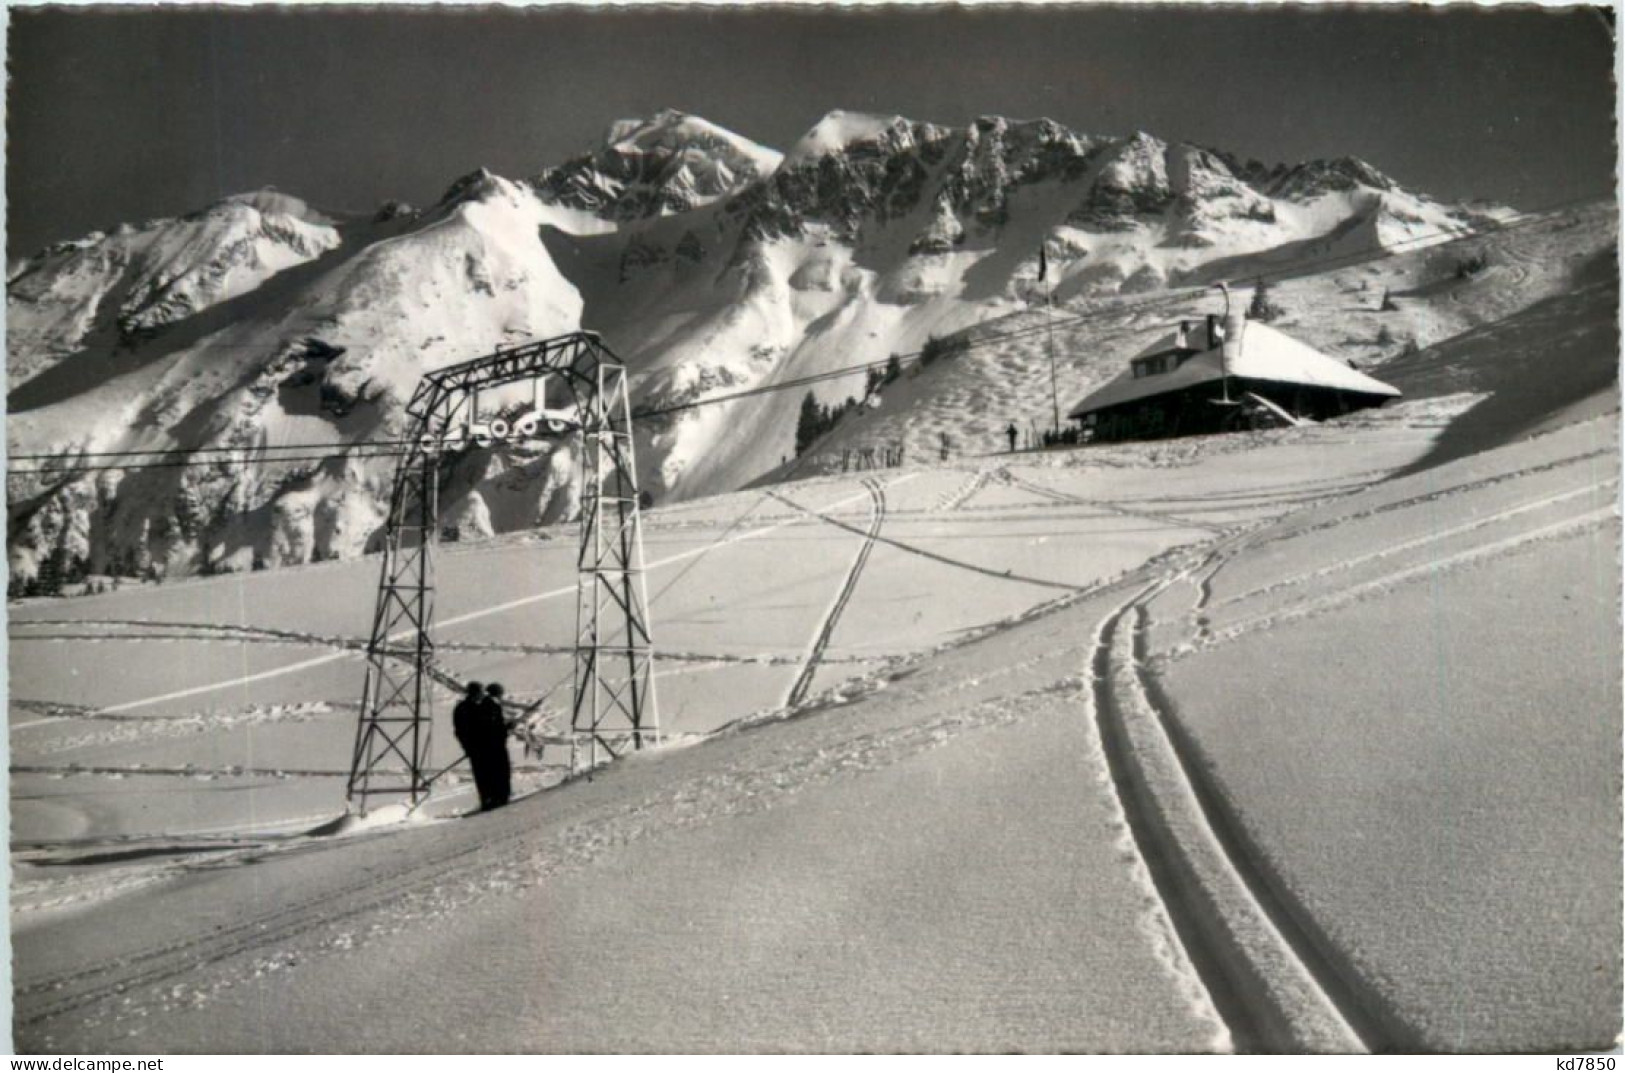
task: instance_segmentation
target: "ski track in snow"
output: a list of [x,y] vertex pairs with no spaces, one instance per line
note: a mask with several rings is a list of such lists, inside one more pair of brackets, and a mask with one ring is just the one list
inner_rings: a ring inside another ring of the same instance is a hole
[[1055,501],[1080,505],[1139,520],[1151,520],[1170,526],[1203,530],[1212,533],[1223,532],[1222,528],[1209,523],[1162,513],[1131,509],[1112,502],[1081,498],[1016,476],[1007,469],[1002,468],[997,471],[996,478],[1011,486],[1022,489]]
[[1373,506],[1266,537],[1255,543],[1254,547],[1285,540],[1293,540],[1329,530],[1353,522],[1426,504],[1430,504],[1526,477],[1547,473],[1579,463],[1598,460],[1614,453],[1613,448],[1602,448],[1455,484],[1443,489],[1431,490]]
[[311,722],[333,714],[351,715],[345,709],[354,706],[322,701],[289,704],[257,705],[235,712],[162,716],[104,716],[89,713],[62,717],[107,725],[98,729],[60,737],[46,738],[30,746],[30,753],[37,755],[48,755],[86,748],[136,744],[164,738],[183,738],[201,734],[284,723]]
[[842,614],[851,598],[874,547],[886,515],[886,502],[884,486],[878,479],[866,478],[862,482],[871,497],[871,517],[864,541],[845,576],[835,599],[823,618],[804,658],[801,669],[787,693],[782,706],[793,710],[804,700],[813,677]]
[[[205,1006],[243,979],[290,971],[313,958],[352,951],[375,940],[418,929],[486,898],[515,896],[564,871],[575,871],[629,842],[775,807],[789,797],[826,782],[877,772],[964,734],[1019,721],[1036,698],[1079,690],[1081,679],[1065,679],[971,705],[919,723],[853,734],[810,754],[781,751],[768,764],[724,767],[663,787],[642,798],[615,803],[602,814],[573,824],[539,844],[528,826],[510,824],[471,844],[439,844],[430,855],[394,860],[392,870],[361,885],[307,899],[290,898],[271,911],[201,934],[150,947],[117,959],[42,978],[20,980],[16,990],[18,1035],[27,1042],[49,1043],[40,1025],[72,1013],[77,1024],[91,1028],[176,1008]],[[191,982],[169,983],[186,975]]]
[[[770,765],[704,772],[566,828],[548,842],[528,845],[526,829],[496,830],[474,845],[440,846],[430,858],[399,861],[363,886],[300,901],[202,936],[155,946],[119,960],[20,983],[16,1020],[23,1038],[54,1044],[46,1023],[73,1013],[95,1026],[213,1001],[244,978],[292,972],[306,959],[350,951],[490,898],[521,892],[633,840],[761,810],[818,783],[879,770],[964,732],[1020,720],[1024,699],[1058,691],[1078,699],[1091,726],[1089,765],[1120,806],[1122,859],[1150,895],[1142,930],[1195,1007],[1217,1010],[1214,1049],[1346,1052],[1404,1046],[1409,1037],[1301,911],[1215,785],[1151,671],[1153,664],[1331,609],[1382,591],[1595,529],[1618,516],[1611,504],[1340,589],[1325,590],[1213,632],[1206,614],[1213,609],[1336,579],[1343,572],[1618,486],[1617,478],[1545,495],[1214,601],[1213,580],[1242,546],[1249,551],[1604,456],[1600,450],[1483,477],[1276,531],[1263,531],[1281,515],[1221,530],[1206,523],[1079,498],[984,469],[936,504],[936,510],[958,510],[992,478],[1061,501],[1215,533],[1207,544],[1176,546],[1122,578],[1079,589],[992,628],[1051,612],[1091,593],[1133,584],[1129,597],[1097,619],[1085,674],[962,708],[924,722],[852,736],[811,756],[781,752]],[[740,657],[743,662],[801,662],[784,708],[803,705],[811,680],[887,517],[884,487],[867,477],[864,492],[815,512],[772,492],[798,513],[724,543],[760,536],[811,516],[852,531],[829,514],[867,495],[872,503],[865,540],[803,657]],[[1156,657],[1150,651],[1153,604],[1184,587],[1195,594],[1181,621],[1192,640]],[[1043,655],[1009,662],[976,677],[921,685],[920,698],[942,700],[998,677],[1022,675],[1050,657]],[[88,894],[60,885],[52,898],[103,897],[107,882],[132,890],[174,875],[174,869],[84,880]],[[1341,490],[1267,489],[1250,494],[1276,508],[1335,498]],[[447,620],[448,625],[575,590],[572,586]],[[222,867],[266,850],[260,845],[216,856],[194,867]],[[914,659],[888,662],[866,680],[878,688]],[[113,714],[151,700],[18,725]],[[651,564],[662,565],[711,551],[719,542]],[[286,667],[187,694],[290,671]],[[752,723],[747,718],[709,735],[720,736]],[[44,891],[19,886],[25,905]]]
[[1560,492],[1475,518],[1463,523],[1433,530],[1422,536],[1379,548],[1364,554],[1346,558],[1319,569],[1290,576],[1210,604],[1213,608],[1220,608],[1316,581],[1365,564],[1412,550],[1537,510],[1581,497],[1594,495],[1601,490],[1619,485],[1618,479],[1610,479],[1587,487]]
[[[1541,541],[1576,536],[1618,519],[1617,507],[1610,505],[1446,555],[1424,564],[1402,568],[1344,588],[1322,591],[1218,629],[1210,629],[1203,613],[1190,640],[1159,653],[1156,658],[1170,663],[1256,632],[1320,614],[1410,584],[1436,577],[1442,572],[1474,567],[1521,551]],[[1435,542],[1481,530],[1498,523],[1619,485],[1613,477],[1583,487],[1540,496],[1464,522],[1391,544],[1230,597],[1210,606],[1225,607],[1332,578],[1350,569],[1386,559]],[[1595,461],[1611,453],[1605,449],[1585,452],[1467,480],[1377,504],[1279,532],[1263,534],[1248,544],[1253,549],[1320,534],[1350,523],[1449,500],[1530,477],[1546,475],[1577,464]]]
[[986,486],[990,478],[988,469],[980,469],[970,475],[963,484],[945,494],[937,503],[935,509],[939,512],[950,512],[959,510],[966,506],[972,498]]
[[1221,837],[1219,824],[1202,798],[1158,708],[1141,679],[1139,644],[1145,604],[1199,567],[1195,563],[1150,584],[1100,621],[1093,662],[1094,710],[1112,776],[1141,858],[1150,872],[1166,910],[1206,988],[1228,1024],[1238,1050],[1350,1053],[1368,1049],[1344,1012],[1305,961],[1308,952],[1286,936],[1247,860]]
[[1501,540],[1494,541],[1417,566],[1397,570],[1374,579],[1327,593],[1311,597],[1210,632],[1200,644],[1182,646],[1166,655],[1165,659],[1176,660],[1233,641],[1256,631],[1272,629],[1287,623],[1325,613],[1354,602],[1387,592],[1401,585],[1432,579],[1445,572],[1477,566],[1509,554],[1514,554],[1542,541],[1580,535],[1599,528],[1618,517],[1614,508],[1608,507],[1556,522]]
[[946,565],[1001,580],[1070,592],[1082,591],[1083,586],[1006,571],[1001,571],[940,554],[912,544],[882,535],[878,529],[862,530],[839,519],[831,514],[802,507],[780,494],[769,492],[782,501],[797,507],[807,515],[844,530],[865,536],[866,541],[882,543],[906,553]]
[[1383,995],[1379,981],[1368,980],[1305,910],[1237,815],[1150,669],[1171,659],[1150,655],[1151,612],[1167,594],[1188,588],[1195,596],[1189,609],[1178,616],[1192,640],[1175,646],[1174,659],[1259,629],[1270,629],[1405,584],[1519,553],[1539,543],[1588,533],[1617,519],[1613,505],[1554,521],[1355,585],[1329,591],[1215,632],[1209,626],[1209,610],[1331,578],[1347,570],[1617,487],[1617,477],[1535,497],[1462,523],[1386,544],[1361,555],[1214,602],[1212,582],[1236,553],[1398,509],[1415,508],[1595,456],[1587,454],[1490,476],[1353,512],[1283,534],[1235,535],[1204,548],[1200,559],[1161,574],[1100,622],[1094,676],[1096,712],[1110,765],[1139,847],[1195,966],[1243,1049],[1303,1051],[1418,1050],[1422,1039]]
[[[114,714],[302,672],[348,658],[357,658],[365,652],[344,650],[224,681],[215,682],[98,708],[98,714]],[[437,621],[434,626],[442,628],[477,620],[534,603],[576,593],[576,585],[570,585],[479,609]],[[800,515],[792,517],[695,549],[675,554],[645,565],[647,571],[690,559],[726,545],[762,537],[801,520]],[[61,722],[69,716],[43,718],[10,725],[13,730],[32,728]],[[825,509],[833,510],[843,505],[858,501],[869,494],[865,491],[843,500]],[[404,629],[386,639],[391,642],[405,639],[412,632]]]
[[1219,1008],[1211,969],[1198,969],[1196,962],[1206,957],[1206,950],[1190,935],[1181,933],[1190,926],[1179,918],[1181,908],[1172,901],[1166,877],[1160,882],[1152,870],[1162,863],[1156,847],[1150,844],[1131,797],[1133,788],[1122,771],[1121,742],[1110,732],[1106,722],[1111,699],[1106,691],[1110,673],[1103,663],[1106,647],[1106,633],[1121,611],[1115,611],[1097,622],[1078,700],[1084,709],[1090,767],[1095,773],[1098,789],[1115,805],[1117,840],[1120,858],[1147,897],[1141,929],[1188,997],[1192,1007],[1210,1009],[1217,1024],[1212,1048],[1219,1053],[1235,1053],[1244,1037]]
[[1193,550],[1165,567],[1143,570],[1144,586],[1096,624],[1089,713],[1098,728],[1104,769],[1122,807],[1135,860],[1143,867],[1187,959],[1174,958],[1173,966],[1187,965],[1226,1022],[1235,1048],[1245,1050],[1348,1053],[1373,1049],[1416,1049],[1417,1037],[1303,910],[1205,771],[1208,771],[1150,670],[1150,610],[1161,596],[1184,587],[1194,591],[1193,605],[1180,617],[1193,640],[1175,647],[1182,656],[1257,629],[1269,629],[1404,584],[1516,553],[1537,543],[1590,532],[1618,517],[1613,504],[1541,525],[1355,585],[1332,590],[1214,632],[1209,628],[1209,610],[1335,578],[1342,572],[1618,487],[1617,477],[1534,498],[1421,535],[1392,541],[1362,554],[1215,602],[1213,580],[1240,547],[1252,549],[1378,515],[1428,504],[1597,457],[1593,452],[1466,481],[1277,533],[1251,536],[1256,524]]
[[[285,645],[299,647],[323,647],[353,651],[364,650],[367,642],[365,638],[327,636],[261,627],[190,622],[151,622],[142,620],[40,619],[12,623],[12,630],[31,630],[44,626],[109,626],[131,631],[123,633],[90,632],[84,633],[23,633],[12,636],[11,641],[102,644],[169,642]],[[682,663],[779,664],[800,663],[802,654],[767,651],[747,654],[662,650],[655,653],[657,661]],[[571,655],[575,650],[574,645],[493,641],[435,641],[436,652],[503,652],[527,655]],[[863,657],[829,656],[823,662],[864,662]],[[99,711],[86,707],[79,718],[96,718]]]
[[[979,704],[918,724],[861,735],[811,756],[787,755],[778,765],[705,774],[646,800],[626,803],[606,817],[565,830],[556,845],[525,853],[523,829],[402,865],[400,871],[339,895],[298,902],[208,935],[147,949],[110,966],[95,966],[43,980],[24,981],[17,990],[19,1026],[25,1031],[75,1011],[83,1011],[86,1025],[144,1016],[180,1006],[205,1006],[242,979],[293,971],[312,956],[345,952],[462,909],[480,899],[526,890],[562,869],[583,867],[603,852],[664,828],[688,826],[774,806],[775,800],[822,781],[877,770],[966,731],[1020,719],[1024,698],[1056,690],[1078,696],[1084,683],[1080,677]],[[1203,982],[1167,935],[1161,902],[1144,926],[1197,1006],[1203,999]],[[266,850],[259,847],[209,856],[211,860],[188,867],[226,867]],[[1018,677],[1048,657],[1036,656],[1000,667],[992,677]],[[989,674],[927,691],[939,700],[987,681]],[[1229,1030],[1216,1028],[1215,1049],[1228,1049]],[[138,886],[173,874],[128,879]],[[884,513],[884,499],[876,497],[875,519]],[[1075,592],[1054,602],[1061,606],[1078,598]]]

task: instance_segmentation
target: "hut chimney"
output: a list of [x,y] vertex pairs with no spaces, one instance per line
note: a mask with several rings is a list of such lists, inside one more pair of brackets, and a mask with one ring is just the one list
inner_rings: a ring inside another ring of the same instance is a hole
[[[1213,285],[1222,292],[1224,299],[1224,312],[1222,316],[1209,314],[1207,318],[1210,342],[1220,349],[1221,390],[1223,401],[1229,402],[1229,381],[1240,330],[1240,320],[1239,311],[1233,311],[1228,285],[1222,281]],[[1214,337],[1216,326],[1220,329],[1216,341]]]
[[1244,312],[1239,307],[1227,307],[1225,316],[1222,346],[1223,346],[1224,368],[1228,371],[1233,369],[1240,354],[1245,326]]

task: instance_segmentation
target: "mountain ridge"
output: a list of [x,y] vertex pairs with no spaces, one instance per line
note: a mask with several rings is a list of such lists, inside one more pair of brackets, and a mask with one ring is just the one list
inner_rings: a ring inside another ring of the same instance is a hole
[[[370,218],[325,213],[269,190],[234,196],[191,215],[56,245],[11,268],[8,291],[11,451],[61,459],[54,476],[11,479],[9,559],[13,576],[29,576],[55,547],[68,547],[91,568],[190,573],[362,554],[374,537],[387,493],[387,462],[365,457],[359,444],[404,434],[404,403],[422,372],[521,339],[591,326],[629,363],[637,401],[662,406],[852,366],[1027,307],[1041,297],[1035,269],[1043,247],[1057,304],[1159,290],[1197,277],[1208,263],[1238,264],[1351,226],[1379,246],[1486,225],[1504,210],[1450,206],[1410,192],[1354,157],[1271,167],[1139,132],[1124,139],[1077,133],[1051,120],[985,116],[960,129],[903,118],[832,111],[784,154],[679,111],[613,123],[599,146],[527,179],[509,180],[480,168],[453,182],[437,204],[421,211],[390,201]],[[792,450],[795,398],[772,396],[653,420],[639,435],[643,481],[663,500],[741,487],[772,469]],[[569,444],[540,444],[514,468],[476,453],[458,460],[443,513],[472,535],[571,516]],[[158,448],[181,453],[225,448],[260,454],[252,465],[154,471],[78,471],[82,452]],[[279,443],[326,444],[321,461],[289,467],[270,457]],[[177,504],[196,502],[200,523],[177,527]]]

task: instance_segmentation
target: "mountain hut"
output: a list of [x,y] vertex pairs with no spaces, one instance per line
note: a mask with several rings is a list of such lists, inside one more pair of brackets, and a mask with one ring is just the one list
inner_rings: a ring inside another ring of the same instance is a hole
[[1299,424],[1382,405],[1402,393],[1264,323],[1209,315],[1204,321],[1184,322],[1133,357],[1126,371],[1082,400],[1068,415],[1079,424],[1082,440],[1093,442],[1153,439]]

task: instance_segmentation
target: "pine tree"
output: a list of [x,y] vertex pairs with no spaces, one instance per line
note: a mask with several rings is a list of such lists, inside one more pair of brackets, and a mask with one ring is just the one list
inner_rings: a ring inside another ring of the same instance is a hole
[[1385,287],[1379,307],[1379,312],[1390,312],[1397,311],[1397,307],[1392,298],[1390,290]]
[[36,580],[39,595],[54,596],[61,595],[64,576],[65,549],[59,547],[51,552],[39,565]]
[[1268,285],[1262,277],[1257,282],[1247,313],[1248,319],[1264,322],[1274,320],[1284,311],[1270,300]]
[[176,496],[174,510],[176,527],[183,540],[190,541],[197,537],[203,513],[202,508],[195,491],[188,485],[182,483]]
[[928,366],[941,359],[956,357],[967,349],[966,340],[962,337],[955,338],[930,336],[921,349],[919,360],[922,367]]
[[821,414],[819,405],[813,393],[809,391],[804,397],[798,416],[795,436],[796,452],[799,457],[820,435]]
[[865,398],[875,395],[882,387],[884,383],[884,373],[881,369],[870,368],[866,375]]
[[894,353],[889,356],[886,365],[882,383],[888,384],[900,378],[902,370],[900,356]]

